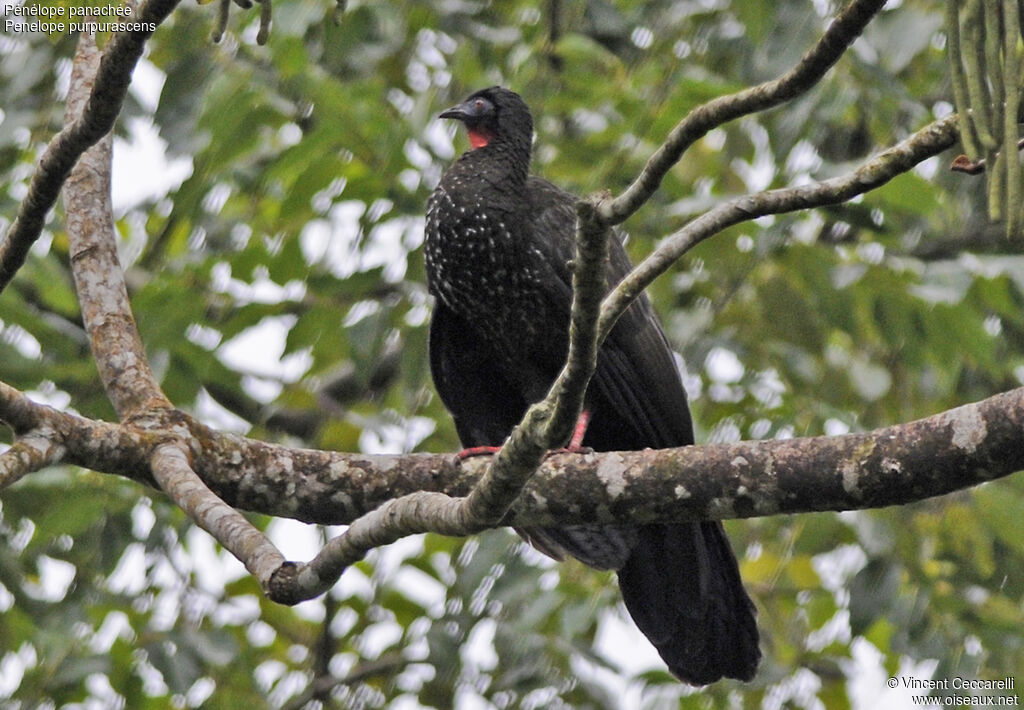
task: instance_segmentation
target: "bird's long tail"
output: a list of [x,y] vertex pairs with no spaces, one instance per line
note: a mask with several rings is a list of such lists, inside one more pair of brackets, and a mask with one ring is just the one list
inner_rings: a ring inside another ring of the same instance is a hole
[[691,684],[705,685],[725,676],[749,681],[754,676],[760,656],[754,606],[743,588],[736,560],[721,524],[716,522],[645,525],[638,529],[640,538],[619,574],[619,581],[626,607],[638,627],[653,644],[674,675]]

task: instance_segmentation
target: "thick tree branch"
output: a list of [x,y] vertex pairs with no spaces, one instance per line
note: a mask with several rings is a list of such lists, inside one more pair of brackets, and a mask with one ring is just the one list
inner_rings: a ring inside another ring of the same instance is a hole
[[[583,454],[548,455],[500,524],[535,526],[636,521],[720,519],[827,510],[851,510],[907,503],[951,492],[1024,470],[1024,388],[1020,388],[916,421],[858,434],[692,446],[673,449]],[[47,424],[59,434],[65,462],[155,485],[146,462],[159,443],[180,440],[186,445],[192,469],[212,491],[233,507],[320,524],[346,524],[400,496],[425,491],[455,497],[466,496],[490,462],[478,456],[461,462],[450,454],[368,455],[287,448],[212,430],[181,414],[174,428],[158,433],[91,420],[34,403],[12,388],[0,384],[0,419],[27,431]]]
[[[162,392],[149,366],[131,309],[116,246],[111,200],[112,134],[108,133],[85,152],[72,171],[66,187],[66,211],[72,272],[85,326],[104,387],[119,417],[123,418],[153,406],[167,408],[172,406]],[[74,60],[65,121],[70,126],[81,120],[101,63],[101,56],[91,35],[82,33]]]
[[638,177],[622,195],[602,205],[600,216],[609,224],[618,224],[636,212],[654,193],[669,170],[676,164],[687,149],[711,130],[737,118],[777,106],[809,90],[824,76],[862,32],[864,28],[884,5],[886,0],[854,0],[832,22],[816,45],[804,55],[795,67],[785,74],[775,79],[730,95],[720,97],[695,108],[672,130],[664,143],[651,157]]
[[[910,423],[859,434],[693,446],[668,450],[548,456],[502,523],[529,526],[597,522],[701,520],[826,510],[849,510],[900,504],[940,495],[1024,470],[1024,387]],[[414,488],[461,496],[474,482],[486,463],[471,459],[460,465],[451,457],[423,455],[372,457],[333,454],[328,468],[304,472],[289,462],[277,461],[277,475],[265,478],[234,472],[234,493],[261,512],[332,524],[348,522],[366,510]],[[208,484],[231,502],[228,492],[206,477]],[[278,449],[271,458],[290,455]],[[319,492],[306,496],[307,485]]]
[[[918,421],[862,434],[685,447],[672,450],[550,455],[524,483],[523,492],[499,518],[485,521],[467,516],[466,495],[476,489],[492,464],[488,460],[436,455],[374,456],[286,448],[214,431],[175,410],[155,412],[153,420],[136,419],[117,426],[64,413],[34,403],[14,389],[0,383],[0,416],[20,438],[0,459],[0,485],[55,459],[159,486],[246,565],[274,600],[290,604],[326,591],[344,568],[371,548],[423,530],[459,536],[498,525],[541,526],[594,523],[706,520],[826,510],[850,510],[905,503],[958,490],[1024,469],[1024,387]],[[233,508],[324,524],[353,523],[348,533],[335,539],[309,564],[284,562],[283,556]]]
[[[62,129],[51,141],[43,155],[19,211],[0,247],[0,293],[5,288],[27,257],[29,249],[42,232],[46,216],[55,203],[61,188],[78,158],[112,128],[124,100],[133,70],[152,31],[136,30],[115,35],[107,48],[86,108],[80,119]],[[137,17],[141,27],[160,24],[181,0],[148,0]]]

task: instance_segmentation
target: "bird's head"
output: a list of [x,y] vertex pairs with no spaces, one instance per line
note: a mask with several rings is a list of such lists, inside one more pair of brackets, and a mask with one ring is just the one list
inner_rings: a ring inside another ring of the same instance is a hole
[[532,141],[533,123],[529,108],[519,95],[507,89],[496,86],[475,92],[461,103],[441,113],[439,117],[459,120],[466,125],[472,148],[477,149],[496,141],[525,142],[527,149]]

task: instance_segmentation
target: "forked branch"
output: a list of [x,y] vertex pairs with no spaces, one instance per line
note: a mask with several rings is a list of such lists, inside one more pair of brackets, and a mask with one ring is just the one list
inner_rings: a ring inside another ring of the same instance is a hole
[[[157,432],[158,443],[147,447],[143,456],[155,483],[200,526],[234,554],[265,587],[274,572],[285,563],[283,557],[266,538],[239,513],[213,494],[193,472],[180,425],[181,418],[163,393],[149,365],[131,309],[116,246],[111,201],[112,138],[109,132],[79,158],[66,185],[66,208],[72,273],[92,351],[109,398],[122,422],[130,422],[134,432]],[[85,102],[94,92],[103,60],[92,36],[84,32],[80,37],[74,61],[65,122],[72,127],[83,120],[89,108]],[[39,436],[38,429],[18,437],[13,450],[30,454]],[[45,458],[42,454],[33,459],[24,455],[15,462],[27,460],[21,471]],[[48,453],[51,459],[64,448],[56,444]]]

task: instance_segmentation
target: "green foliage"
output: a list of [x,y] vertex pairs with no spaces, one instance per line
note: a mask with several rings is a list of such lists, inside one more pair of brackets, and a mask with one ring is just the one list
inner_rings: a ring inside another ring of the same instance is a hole
[[[132,302],[152,361],[170,398],[213,424],[292,444],[348,450],[455,450],[456,435],[429,383],[426,359],[427,300],[420,249],[423,205],[442,168],[466,145],[433,117],[472,89],[501,82],[523,93],[537,116],[536,171],[578,192],[625,187],[678,119],[702,101],[778,75],[821,35],[820,2],[702,3],[687,0],[481,3],[352,3],[336,23],[330,1],[286,0],[275,5],[274,28],[266,47],[255,46],[256,16],[234,8],[224,42],[209,43],[216,8],[182,4],[150,42],[148,62],[166,78],[154,107],[140,94],[128,104],[118,135],[131,141],[134,122],[147,123],[192,170],[185,179],[117,215]],[[597,643],[619,603],[611,577],[572,563],[554,567],[503,532],[461,542],[429,536],[371,556],[323,599],[290,610],[264,601],[253,582],[158,496],[118,479],[62,469],[32,476],[3,495],[0,530],[0,702],[15,707],[287,707],[304,699],[307,707],[688,708],[853,707],[867,648],[890,676],[906,667],[932,669],[936,677],[1001,678],[1024,670],[1023,484],[1018,477],[931,502],[867,513],[761,519],[729,524],[746,582],[759,607],[765,662],[751,685],[725,682],[699,692],[677,685],[656,663],[629,665],[645,646],[639,637]],[[734,227],[697,248],[650,290],[684,362],[701,441],[858,431],[907,420],[1020,385],[1024,378],[1024,265],[1019,242],[988,238],[980,184],[932,162],[853,203]],[[704,209],[738,193],[834,176],[950,109],[937,8],[909,0],[882,14],[821,85],[791,105],[717,129],[669,173],[654,201],[626,224],[635,258]],[[0,298],[0,378],[44,401],[110,420],[113,416],[91,363],[70,279],[63,213],[58,207],[30,261]],[[60,124],[59,92],[73,42],[7,34],[0,47],[0,229],[7,229],[41,147]],[[338,683],[304,696],[325,665]],[[117,164],[147,180],[164,167]],[[858,688],[875,700],[884,688]]]

